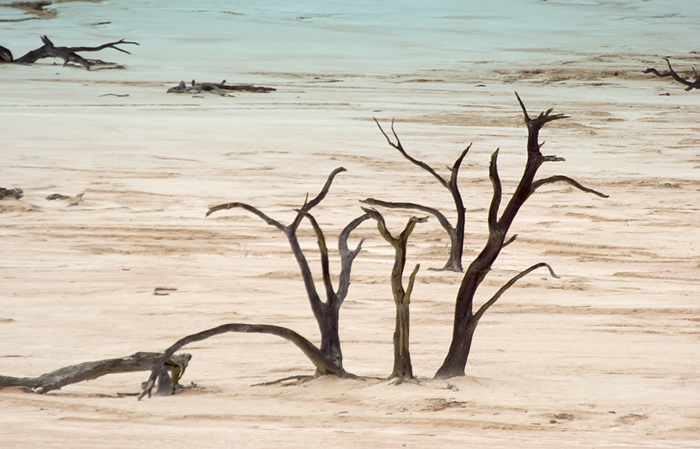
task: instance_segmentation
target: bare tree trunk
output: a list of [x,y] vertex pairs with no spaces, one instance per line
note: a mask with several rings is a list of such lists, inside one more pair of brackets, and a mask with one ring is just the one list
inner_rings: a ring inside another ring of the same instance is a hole
[[[417,264],[414,269],[409,278],[409,285],[405,293],[401,295],[394,294],[395,298],[396,313],[395,324],[395,330],[393,338],[394,354],[394,361],[392,373],[389,377],[391,379],[396,378],[402,381],[414,379],[412,364],[409,347],[410,343],[410,299],[415,277],[421,265]],[[393,277],[392,284],[396,283]]]
[[343,360],[341,344],[339,333],[339,307],[334,304],[330,305],[326,305],[323,309],[324,316],[318,322],[321,335],[321,341],[320,350],[325,356],[341,367],[343,366]]
[[84,381],[95,379],[108,374],[142,371],[149,371],[157,360],[160,364],[160,369],[157,375],[159,385],[158,394],[173,394],[173,388],[178,382],[191,360],[191,354],[178,354],[174,351],[166,356],[161,353],[138,352],[130,356],[119,358],[89,362],[68,366],[52,372],[33,378],[22,377],[0,376],[0,388],[15,386],[31,388],[33,392],[41,394],[62,388],[64,386]]
[[450,253],[449,258],[442,269],[452,271],[463,272],[462,263],[466,214],[465,209],[458,185],[458,176],[461,165],[470,148],[471,144],[461,153],[450,169],[450,179],[445,179],[427,164],[410,156],[404,149],[394,127],[394,123],[392,119],[391,130],[396,142],[392,141],[375,118],[377,125],[389,144],[410,162],[426,171],[436,178],[440,184],[449,191],[453,199],[457,216],[457,220],[454,227],[450,222],[441,212],[436,209],[414,203],[381,201],[373,198],[367,198],[361,202],[371,205],[399,209],[414,209],[434,215],[450,238]]
[[393,338],[394,350],[394,363],[393,370],[389,378],[397,378],[402,381],[414,379],[409,349],[410,335],[410,300],[416,276],[421,265],[416,265],[410,276],[407,288],[403,288],[403,276],[406,260],[407,242],[417,223],[427,222],[427,218],[411,217],[399,237],[393,237],[387,228],[384,218],[377,210],[370,208],[362,208],[369,216],[377,221],[378,230],[384,239],[395,248],[395,258],[391,274],[391,286],[396,309],[395,330]]
[[504,241],[509,229],[518,212],[527,199],[541,186],[556,182],[566,182],[586,192],[593,193],[601,197],[607,197],[606,195],[584,187],[570,178],[563,176],[554,176],[537,181],[533,180],[539,168],[544,162],[565,160],[556,156],[544,156],[540,151],[539,132],[546,123],[568,117],[561,114],[551,114],[552,108],[532,120],[528,115],[524,104],[516,94],[523,112],[528,131],[527,151],[528,155],[524,173],[511,199],[498,219],[502,190],[497,168],[498,149],[492,155],[489,174],[494,191],[488,215],[489,237],[481,252],[469,266],[464,276],[456,299],[452,341],[442,366],[436,372],[435,377],[441,379],[464,375],[474,333],[480,314],[476,320],[473,311],[474,297],[479,286],[490,270],[504,246],[513,240]]

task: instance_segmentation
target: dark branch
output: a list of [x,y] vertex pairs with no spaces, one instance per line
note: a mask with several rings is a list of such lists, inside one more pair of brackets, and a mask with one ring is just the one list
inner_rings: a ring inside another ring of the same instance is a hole
[[218,205],[211,208],[206,212],[205,217],[206,217],[217,211],[230,209],[235,208],[241,208],[247,211],[252,213],[260,218],[268,224],[286,232],[287,227],[283,225],[279,222],[273,219],[258,209],[245,203],[236,202],[229,203]]
[[451,169],[450,168],[451,174],[450,185],[456,188],[456,183],[460,167],[464,159],[471,148],[472,144],[470,143],[468,147],[464,150],[454,163]]
[[409,209],[418,210],[435,216],[442,227],[450,233],[453,228],[448,219],[437,209],[415,203],[405,202],[390,202],[379,200],[372,198],[368,198],[360,201],[361,203],[394,209]]
[[370,218],[369,214],[363,214],[352,221],[342,230],[338,238],[338,246],[341,263],[341,269],[339,277],[339,283],[338,290],[336,294],[338,302],[342,303],[347,295],[350,283],[351,268],[354,260],[361,250],[364,239],[359,242],[355,250],[351,251],[349,250],[347,241],[352,231],[365,221]]
[[308,219],[312,226],[317,237],[317,242],[321,258],[322,275],[324,287],[326,291],[327,302],[330,302],[335,295],[334,289],[331,280],[331,276],[330,272],[328,250],[323,232],[315,218],[310,213],[298,210],[297,212],[301,213]]
[[535,128],[539,131],[545,124],[551,121],[567,118],[570,116],[563,114],[551,114],[554,108],[551,108],[546,111],[540,113],[535,119],[531,119],[528,114],[525,106],[523,102],[516,91],[515,94],[523,112],[526,124],[528,129]]
[[346,377],[350,377],[344,370],[327,357],[307,339],[289,328],[271,325],[257,324],[230,323],[187,336],[179,340],[167,349],[162,356],[153,366],[151,374],[138,398],[139,400],[147,395],[151,398],[151,392],[165,361],[179,349],[190,343],[204,340],[213,336],[229,332],[262,333],[274,335],[285,339],[296,345],[309,359],[314,365],[319,373],[323,375],[329,374]]
[[496,292],[492,298],[481,306],[479,310],[474,315],[469,324],[469,328],[475,328],[481,318],[488,309],[511,287],[519,280],[531,272],[542,267],[546,267],[554,278],[558,278],[551,267],[551,266],[545,263],[538,263],[521,272],[512,278]]
[[42,58],[51,57],[64,59],[64,66],[69,62],[75,62],[83,66],[89,70],[97,61],[89,61],[78,54],[78,52],[97,51],[107,48],[111,48],[124,53],[130,54],[131,53],[117,46],[128,44],[135,45],[139,45],[137,42],[127,41],[123,39],[93,47],[81,46],[83,47],[56,47],[50,39],[46,36],[40,36],[44,45],[27,53],[13,62],[21,64],[31,64]]
[[415,281],[416,276],[420,268],[420,264],[416,264],[413,271],[412,272],[409,276],[408,282],[405,293],[405,297],[410,299],[413,289]]
[[533,182],[531,186],[531,194],[535,192],[538,188],[544,185],[559,182],[565,182],[586,193],[591,193],[603,198],[608,198],[609,195],[604,194],[593,189],[588,188],[582,185],[575,180],[566,176],[562,175],[556,175]]
[[333,181],[337,174],[347,171],[344,167],[340,167],[333,170],[328,177],[326,182],[319,193],[310,202],[308,199],[308,192],[305,201],[302,207],[297,211],[297,215],[293,222],[289,226],[290,229],[295,231],[298,227],[305,213],[307,213],[322,201],[327,194]]
[[695,76],[695,81],[691,81],[680,76],[673,68],[670,62],[669,58],[663,58],[667,63],[669,70],[664,72],[660,72],[654,68],[650,68],[646,69],[643,73],[652,73],[659,77],[672,77],[676,81],[688,87],[684,90],[689,91],[693,89],[700,89],[700,78],[693,67],[693,72]]
[[344,167],[339,167],[332,171],[327,180],[325,184],[319,194],[310,201],[306,202],[302,209],[306,212],[310,211],[314,207],[320,203],[326,196],[335,177],[339,173],[347,171]]
[[81,47],[56,47],[59,48],[66,48],[73,52],[98,51],[107,48],[111,48],[116,50],[127,54],[131,54],[130,52],[121,48],[117,47],[117,45],[128,44],[136,45],[140,45],[139,43],[131,41],[127,41],[121,38],[120,40],[104,44],[94,47],[89,47],[85,46]]
[[362,210],[366,212],[369,216],[377,222],[378,230],[381,236],[395,248],[398,248],[399,243],[398,239],[394,237],[388,229],[383,215],[373,208],[368,208],[362,207]]
[[499,152],[498,148],[491,156],[489,172],[489,176],[491,180],[493,188],[493,195],[488,214],[488,225],[490,232],[495,232],[498,226],[498,213],[502,197],[502,187],[497,167],[497,160]]
[[403,147],[394,128],[394,122],[392,119],[391,129],[397,143],[393,143],[390,138],[383,129],[375,117],[373,118],[375,122],[391,147],[396,149],[408,160],[415,165],[425,170],[438,180],[444,187],[449,189],[449,183],[430,166],[424,162],[416,159],[408,154]]

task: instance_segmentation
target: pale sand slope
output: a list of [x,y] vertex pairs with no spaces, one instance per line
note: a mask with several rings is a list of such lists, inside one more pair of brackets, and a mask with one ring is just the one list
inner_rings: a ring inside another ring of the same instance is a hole
[[[541,190],[529,200],[511,229],[519,239],[504,251],[478,296],[482,302],[515,273],[541,260],[552,264],[560,280],[537,271],[508,292],[480,324],[465,378],[431,381],[447,350],[459,274],[427,270],[444,264],[448,240],[434,219],[416,228],[409,251],[409,264],[422,263],[412,303],[412,354],[420,385],[322,379],[299,385],[252,386],[314,370],[292,344],[268,336],[224,335],[185,348],[194,356],[182,382],[195,382],[198,388],[173,397],[140,401],[116,393],[136,393],[147,374],[109,376],[44,395],[30,395],[11,389],[0,391],[0,439],[3,447],[216,447],[406,447],[573,448],[695,448],[700,437],[699,284],[700,125],[697,92],[685,93],[679,84],[641,74],[642,69],[661,62],[658,54],[615,52],[595,57],[583,52],[569,64],[487,63],[363,76],[343,70],[206,71],[206,81],[253,82],[278,88],[271,94],[239,94],[234,97],[165,95],[165,89],[196,70],[143,69],[154,61],[114,52],[99,56],[126,64],[127,70],[88,71],[43,63],[28,67],[0,66],[4,88],[0,102],[4,157],[0,187],[23,187],[25,198],[0,202],[3,235],[0,304],[0,375],[37,375],[73,363],[164,349],[181,336],[228,322],[268,323],[289,326],[317,342],[317,333],[295,262],[281,233],[239,210],[204,218],[206,208],[228,200],[246,201],[287,223],[308,192],[315,194],[335,167],[346,166],[315,213],[332,244],[340,228],[361,212],[357,200],[367,197],[423,202],[450,212],[451,198],[431,177],[403,159],[386,144],[370,117],[388,124],[392,116],[406,149],[444,173],[465,146],[473,142],[460,177],[469,219],[465,264],[478,253],[485,239],[484,220],[492,189],[486,173],[490,154],[500,146],[499,168],[507,193],[521,175],[526,132],[513,90],[518,90],[532,115],[551,107],[572,117],[543,129],[544,153],[566,157],[566,162],[545,164],[540,175],[566,174],[611,196],[605,200],[559,184]],[[390,373],[393,308],[388,280],[393,253],[369,222],[358,229],[351,240],[368,239],[355,264],[351,293],[341,312],[346,369],[361,376],[382,377]],[[26,49],[34,47],[44,26],[60,29],[61,16],[48,22],[26,21]],[[75,207],[43,199],[51,193],[86,194]],[[129,36],[116,31],[69,44],[93,44]],[[386,211],[391,228],[398,231],[410,214]],[[300,233],[311,255],[314,239],[307,224]],[[689,68],[693,59],[671,53],[679,68]],[[168,296],[153,296],[155,287],[178,288]]]

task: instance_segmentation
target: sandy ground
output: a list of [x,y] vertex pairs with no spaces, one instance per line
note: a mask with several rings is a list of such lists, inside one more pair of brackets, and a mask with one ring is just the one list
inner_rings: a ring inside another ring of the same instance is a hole
[[[511,192],[522,171],[526,132],[514,93],[516,89],[533,115],[551,107],[571,117],[545,127],[543,153],[564,157],[566,162],[544,164],[540,175],[565,174],[611,196],[606,200],[557,184],[531,197],[511,229],[519,239],[504,250],[478,297],[482,302],[515,273],[542,260],[552,265],[560,279],[536,271],[511,289],[481,322],[464,379],[431,380],[448,347],[459,274],[428,270],[444,265],[449,240],[433,218],[415,230],[409,250],[409,264],[422,263],[412,302],[412,357],[420,383],[396,385],[379,379],[390,374],[392,359],[393,304],[388,283],[393,253],[370,222],[358,228],[351,241],[367,240],[354,266],[352,288],[340,314],[346,368],[365,380],[318,379],[304,384],[256,385],[290,376],[312,374],[312,366],[293,345],[270,336],[227,334],[185,348],[194,356],[182,382],[197,384],[180,395],[137,402],[133,396],[148,373],[108,376],[41,396],[12,389],[0,390],[0,439],[3,447],[139,447],[156,444],[172,447],[366,447],[613,448],[698,448],[700,437],[700,334],[698,205],[700,201],[700,131],[697,93],[684,93],[681,85],[640,73],[663,62],[654,55],[619,53],[581,57],[569,64],[530,65],[481,61],[464,70],[449,67],[379,75],[338,72],[239,71],[229,82],[252,82],[277,88],[272,94],[176,95],[164,93],[186,75],[164,78],[141,67],[149,59],[112,52],[104,58],[123,62],[127,69],[91,71],[44,62],[30,66],[0,66],[3,89],[0,105],[3,146],[2,188],[24,188],[25,198],[0,200],[2,244],[0,308],[0,375],[33,376],[76,363],[163,349],[184,335],[229,322],[264,323],[291,327],[317,343],[318,334],[295,262],[281,233],[239,210],[203,217],[208,207],[232,200],[251,203],[283,222],[290,221],[307,193],[316,194],[333,168],[346,167],[315,214],[332,244],[339,230],[360,212],[358,200],[368,197],[423,202],[449,212],[451,199],[432,177],[406,161],[387,145],[371,118],[394,124],[407,150],[443,173],[469,142],[474,142],[459,178],[468,213],[465,265],[485,242],[485,219],[491,191],[486,169],[491,152],[500,147],[499,168],[506,192]],[[318,272],[312,231],[305,225],[299,234]],[[54,193],[85,196],[78,205],[44,199]],[[402,227],[409,214],[385,211],[393,230]],[[693,57],[671,55],[680,70],[690,68]],[[158,286],[177,289],[166,296],[153,295]],[[209,68],[210,81],[224,79]]]

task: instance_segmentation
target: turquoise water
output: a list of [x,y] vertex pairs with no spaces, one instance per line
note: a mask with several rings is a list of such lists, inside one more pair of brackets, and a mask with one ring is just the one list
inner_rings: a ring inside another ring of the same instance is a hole
[[55,5],[60,15],[54,20],[1,23],[0,44],[16,49],[17,54],[37,46],[38,34],[50,34],[56,40],[100,41],[124,37],[142,43],[136,53],[153,64],[217,64],[229,70],[245,65],[247,70],[364,73],[380,74],[449,67],[466,62],[564,62],[596,54],[623,53],[646,55],[655,58],[668,54],[700,51],[700,0],[622,0],[616,1],[576,0],[495,0],[490,2],[445,0],[417,1],[380,0],[347,2],[310,0],[292,1],[273,0],[259,1],[147,1],[113,0],[99,3],[68,2]]

